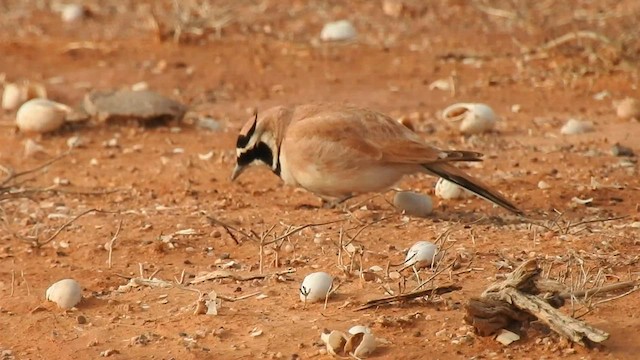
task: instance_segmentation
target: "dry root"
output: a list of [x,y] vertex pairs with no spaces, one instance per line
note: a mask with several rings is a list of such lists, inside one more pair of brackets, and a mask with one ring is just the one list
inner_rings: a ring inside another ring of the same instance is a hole
[[523,263],[516,269],[503,281],[493,284],[478,298],[471,299],[467,305],[465,321],[475,327],[478,334],[482,336],[489,336],[505,328],[518,328],[523,323],[536,319],[548,326],[553,331],[573,342],[586,346],[600,343],[606,340],[610,334],[595,328],[580,320],[573,318],[558,310],[564,303],[559,284],[539,277],[541,271],[536,260],[530,260]]

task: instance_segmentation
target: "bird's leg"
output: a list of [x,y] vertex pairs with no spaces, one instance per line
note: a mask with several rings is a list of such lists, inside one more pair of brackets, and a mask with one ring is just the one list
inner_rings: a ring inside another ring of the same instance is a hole
[[[338,198],[333,198],[321,197],[322,202],[322,206],[320,207],[327,209],[336,209],[339,205],[352,198],[355,195],[350,195]],[[345,203],[345,207],[346,209],[346,205]]]

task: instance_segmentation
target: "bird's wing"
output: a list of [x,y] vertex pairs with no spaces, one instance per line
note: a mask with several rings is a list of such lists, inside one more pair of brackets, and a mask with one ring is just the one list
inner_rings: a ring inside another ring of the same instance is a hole
[[361,156],[363,161],[372,160],[400,164],[426,164],[435,162],[460,161],[478,161],[483,154],[466,151],[443,151],[428,145],[415,133],[398,122],[383,114],[371,110],[344,106],[326,105],[307,105],[296,108],[287,136],[334,146],[337,153],[348,152]]

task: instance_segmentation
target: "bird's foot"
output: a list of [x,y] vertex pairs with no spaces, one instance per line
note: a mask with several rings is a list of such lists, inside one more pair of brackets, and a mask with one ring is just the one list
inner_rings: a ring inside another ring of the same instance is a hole
[[346,205],[345,201],[346,201],[350,199],[355,195],[349,195],[344,197],[338,198],[320,198],[322,199],[322,203],[321,208],[328,209],[338,209],[342,208],[342,210],[348,210],[348,207]]

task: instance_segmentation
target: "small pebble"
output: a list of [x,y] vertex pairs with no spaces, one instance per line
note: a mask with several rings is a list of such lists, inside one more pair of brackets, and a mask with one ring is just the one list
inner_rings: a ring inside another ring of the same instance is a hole
[[624,157],[626,156],[631,157],[635,156],[634,151],[630,148],[622,145],[618,143],[617,143],[612,147],[611,152],[613,156]]
[[574,119],[569,119],[565,125],[561,128],[560,132],[564,135],[573,135],[586,133],[594,130],[593,123],[589,121],[586,121]]
[[640,119],[640,101],[634,98],[630,98],[628,97],[615,103],[616,111],[617,116],[622,119]]
[[551,188],[551,186],[546,182],[542,180],[538,182],[538,188],[544,190]]
[[86,324],[87,322],[87,321],[86,317],[82,315],[78,315],[76,318],[77,323],[83,325],[81,324]]

